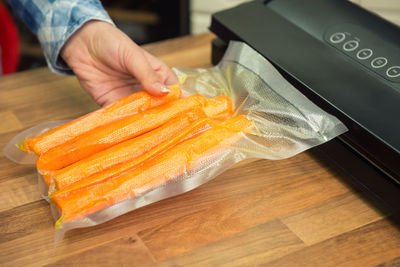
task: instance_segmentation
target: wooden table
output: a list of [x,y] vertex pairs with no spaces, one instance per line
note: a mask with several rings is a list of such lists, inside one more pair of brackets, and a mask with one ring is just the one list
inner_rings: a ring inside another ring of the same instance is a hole
[[[188,193],[152,204],[95,227],[71,230],[56,248],[53,243],[54,225],[48,203],[39,196],[35,168],[18,165],[0,155],[0,266],[80,265],[91,266],[197,265],[201,266],[266,264],[273,266],[374,266],[395,266],[400,264],[400,229],[392,223],[389,215],[375,209],[344,182],[342,175],[310,152],[306,152],[286,160],[275,161],[257,160],[242,162],[206,184]],[[0,78],[0,148],[4,146],[12,137],[24,129],[45,121],[73,118],[98,108],[81,88],[75,78],[52,74],[46,67]],[[210,42],[213,36],[205,34],[148,45],[144,47],[171,66],[210,67]]]

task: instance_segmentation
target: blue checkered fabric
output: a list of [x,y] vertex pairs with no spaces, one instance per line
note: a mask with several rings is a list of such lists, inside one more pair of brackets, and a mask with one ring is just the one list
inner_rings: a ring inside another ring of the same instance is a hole
[[13,9],[22,19],[32,32],[37,35],[42,47],[49,68],[54,72],[64,74],[73,74],[71,70],[62,59],[59,54],[62,47],[71,35],[79,29],[86,22],[92,20],[99,20],[113,23],[105,10],[99,0],[8,0]]

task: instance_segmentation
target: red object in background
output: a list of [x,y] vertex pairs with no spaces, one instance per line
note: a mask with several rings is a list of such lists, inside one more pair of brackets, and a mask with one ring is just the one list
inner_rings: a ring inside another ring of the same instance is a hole
[[4,5],[0,4],[0,45],[1,53],[0,57],[2,68],[1,66],[2,74],[6,74],[11,73],[16,71],[18,65],[19,59],[19,41],[17,29],[11,16],[7,10]]

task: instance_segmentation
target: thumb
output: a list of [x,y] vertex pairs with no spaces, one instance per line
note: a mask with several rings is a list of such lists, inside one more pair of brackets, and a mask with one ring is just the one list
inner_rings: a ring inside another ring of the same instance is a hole
[[166,85],[161,82],[160,78],[156,72],[155,72],[150,63],[145,56],[140,47],[136,46],[134,50],[135,52],[126,58],[125,59],[126,65],[128,70],[140,83],[144,89],[151,94],[155,96],[161,96],[166,94],[170,92],[170,89]]

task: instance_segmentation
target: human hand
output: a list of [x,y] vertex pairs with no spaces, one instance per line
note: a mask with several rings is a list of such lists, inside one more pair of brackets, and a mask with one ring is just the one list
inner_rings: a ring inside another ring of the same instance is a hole
[[74,72],[83,88],[87,91],[98,104],[105,105],[112,103],[116,100],[132,93],[143,89],[156,96],[161,96],[169,92],[169,89],[165,86],[177,83],[178,79],[169,67],[137,45],[126,35],[116,27],[106,22],[98,21],[89,21],[75,33],[71,37],[64,46],[61,52],[61,56]]

